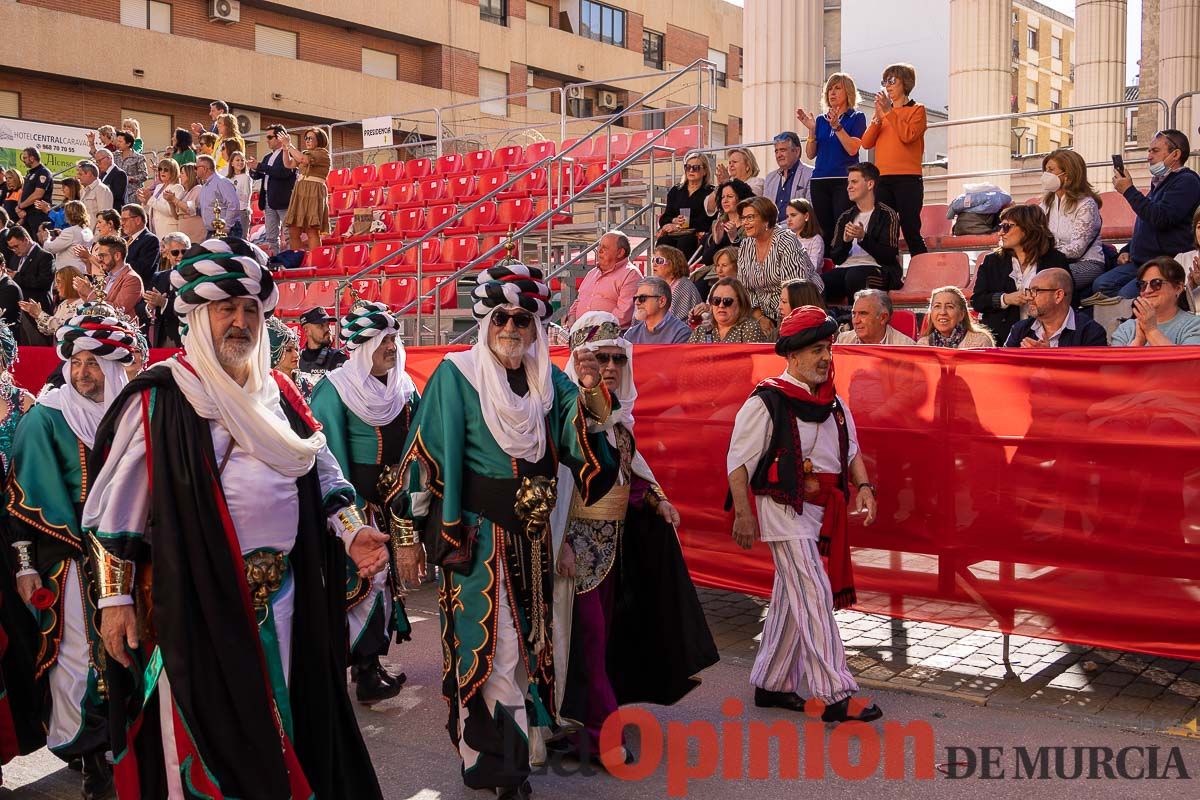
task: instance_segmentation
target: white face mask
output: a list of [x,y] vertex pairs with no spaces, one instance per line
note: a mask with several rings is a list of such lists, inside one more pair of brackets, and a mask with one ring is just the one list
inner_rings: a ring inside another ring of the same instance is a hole
[[1149,171],[1153,177],[1160,177],[1169,171],[1169,166],[1168,166],[1165,161],[1149,165]]
[[1045,171],[1041,174],[1040,181],[1042,190],[1047,193],[1056,192],[1061,188],[1062,184],[1060,176]]

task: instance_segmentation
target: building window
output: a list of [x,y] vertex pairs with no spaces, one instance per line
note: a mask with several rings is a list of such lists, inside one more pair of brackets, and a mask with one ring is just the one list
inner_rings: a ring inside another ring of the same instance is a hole
[[1039,31],[1035,28],[1027,28],[1027,49],[1033,51],[1039,51],[1038,41],[1039,43]]
[[661,70],[664,65],[663,50],[664,39],[663,34],[643,29],[643,58],[645,66]]
[[255,24],[255,50],[261,53],[293,59],[297,59],[297,44],[298,38],[297,33]]
[[1038,84],[1036,81],[1028,80],[1026,93],[1027,101],[1036,105],[1038,102]]
[[711,123],[711,147],[725,147],[727,138],[727,124],[715,123]]
[[120,9],[120,20],[123,25],[166,33],[171,33],[171,18],[172,9],[171,4],[154,0],[121,0]]
[[625,48],[625,11],[590,0],[580,0],[580,34],[587,38]]
[[1050,90],[1050,108],[1056,110],[1061,108],[1061,90],[1052,88]]
[[1034,154],[1037,150],[1036,139],[1031,136],[1026,138],[1026,154]]
[[479,0],[480,16],[481,20],[505,26],[507,25],[507,0]]
[[481,113],[499,116],[507,116],[508,112],[506,95],[508,94],[508,73],[487,69],[479,68],[479,86],[480,108]]
[[19,93],[8,91],[0,91],[0,117],[20,118],[20,98]]
[[577,118],[591,118],[593,115],[593,98],[581,97],[583,98],[568,98],[568,115]]
[[362,72],[368,75],[393,80],[397,80],[398,59],[396,54],[379,51],[363,47],[362,52]]
[[666,127],[666,121],[665,112],[660,110],[655,110],[647,108],[647,113],[643,117],[643,130],[660,130]]
[[549,7],[535,3],[528,3],[526,7],[526,17],[527,23],[541,25],[549,27],[551,10]]
[[727,54],[716,50],[709,49],[707,55],[707,59],[715,65],[717,84],[723,87],[727,85]]
[[1052,58],[1062,60],[1062,46],[1063,42],[1061,37],[1052,37],[1051,44],[1051,54]]
[[122,108],[120,112],[120,119],[131,118],[139,122],[140,135],[146,151],[165,149],[169,147],[173,136],[172,116],[126,108]]

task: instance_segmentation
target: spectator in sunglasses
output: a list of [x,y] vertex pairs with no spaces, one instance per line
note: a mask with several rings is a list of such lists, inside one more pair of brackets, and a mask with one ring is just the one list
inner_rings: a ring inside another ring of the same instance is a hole
[[1028,317],[1013,326],[1004,347],[1047,348],[1084,346],[1108,346],[1108,337],[1103,327],[1086,316],[1076,314],[1071,305],[1074,283],[1072,273],[1054,267],[1037,273],[1026,290]]
[[685,320],[689,309],[700,303],[702,298],[695,286],[688,278],[689,273],[686,259],[682,251],[667,245],[661,245],[655,248],[652,265],[654,275],[662,279],[670,286],[671,304],[675,309],[671,314],[681,320]]
[[1135,285],[1138,295],[1133,304],[1133,318],[1121,323],[1112,334],[1112,346],[1141,346],[1200,345],[1200,317],[1180,308],[1185,285],[1185,273],[1183,268],[1174,258],[1160,257],[1146,262],[1137,270]]
[[181,346],[178,317],[174,309],[175,290],[170,286],[170,272],[176,268],[191,245],[189,237],[181,232],[174,232],[164,236],[161,242],[161,253],[158,272],[153,275],[145,296],[146,305],[151,317],[151,329],[150,334],[151,346],[158,348],[173,348]]
[[[634,300],[635,323],[622,335],[625,340],[634,344],[669,344],[686,342],[691,334],[691,328],[670,310],[673,304],[672,289],[662,277],[648,277],[638,283]],[[683,310],[685,315],[692,306],[684,306]]]
[[1049,268],[1069,268],[1067,257],[1055,248],[1055,238],[1049,227],[1046,213],[1037,205],[1016,205],[1005,209],[1001,214],[999,245],[996,250],[985,258],[979,268],[971,301],[972,308],[981,314],[983,324],[991,330],[999,342],[1006,341],[1013,325],[1029,316],[1026,291],[1036,273]]
[[713,217],[705,210],[705,201],[714,191],[708,157],[699,153],[691,153],[684,160],[684,180],[669,190],[665,208],[659,220],[660,227],[655,237],[657,241],[680,249],[689,260],[699,247],[700,234],[711,228]]
[[1144,194],[1134,186],[1131,176],[1114,172],[1112,182],[1114,189],[1122,194],[1137,217],[1129,243],[1118,256],[1118,266],[1097,278],[1093,285],[1096,292],[1105,296],[1138,297],[1134,276],[1139,266],[1159,256],[1172,256],[1189,248],[1192,243],[1192,217],[1200,203],[1200,176],[1186,165],[1190,152],[1190,143],[1187,136],[1179,130],[1168,129],[1158,132],[1150,143],[1147,154],[1152,179],[1148,194]]
[[713,285],[707,304],[702,304],[694,308],[688,322],[696,328],[688,340],[688,344],[711,343],[767,343],[773,341],[754,318],[749,294],[743,284],[735,278],[722,278]]

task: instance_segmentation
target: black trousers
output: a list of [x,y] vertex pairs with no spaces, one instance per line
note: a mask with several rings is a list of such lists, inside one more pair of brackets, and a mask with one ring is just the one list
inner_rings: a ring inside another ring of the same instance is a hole
[[876,201],[888,206],[899,214],[901,228],[910,254],[914,255],[927,252],[927,248],[921,234],[921,223],[920,216],[923,203],[923,181],[921,175],[889,175],[880,177],[875,188]]
[[[851,206],[847,191],[847,178],[825,178],[812,180],[810,184],[811,200],[827,251],[829,249],[838,219]],[[815,265],[819,270],[821,265]]]
[[855,294],[859,291],[868,288],[885,289],[886,279],[881,269],[875,265],[857,265],[849,267],[838,267],[823,275],[825,300],[827,304],[838,304],[851,305]]

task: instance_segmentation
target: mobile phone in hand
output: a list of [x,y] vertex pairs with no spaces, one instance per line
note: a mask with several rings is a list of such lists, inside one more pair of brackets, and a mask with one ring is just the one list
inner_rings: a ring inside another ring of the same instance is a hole
[[1123,160],[1123,156],[1119,154],[1114,154],[1112,157],[1112,163],[1115,171],[1116,171],[1125,178],[1126,174]]

